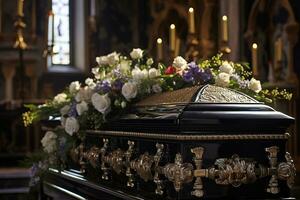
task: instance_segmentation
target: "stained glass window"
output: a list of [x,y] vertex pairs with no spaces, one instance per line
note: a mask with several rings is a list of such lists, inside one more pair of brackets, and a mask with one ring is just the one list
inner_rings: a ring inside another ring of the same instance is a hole
[[69,0],[52,0],[52,11],[54,14],[54,43],[53,52],[55,53],[52,58],[52,64],[55,65],[69,65],[70,63],[70,12],[69,14],[70,10]]

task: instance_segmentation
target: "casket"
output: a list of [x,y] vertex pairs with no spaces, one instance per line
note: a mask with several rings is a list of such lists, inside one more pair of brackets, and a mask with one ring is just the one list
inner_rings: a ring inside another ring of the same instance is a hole
[[294,119],[240,92],[211,85],[192,87],[153,95],[139,102],[133,106],[124,114],[104,125],[101,130],[86,130],[86,137],[80,141],[72,150],[70,154],[70,162],[65,170],[49,169],[48,173],[43,182],[44,193],[50,196],[54,194],[77,199],[207,199],[277,199],[290,197],[290,188],[293,184],[296,172],[291,156],[286,151],[286,145],[289,135],[286,130],[293,123]]

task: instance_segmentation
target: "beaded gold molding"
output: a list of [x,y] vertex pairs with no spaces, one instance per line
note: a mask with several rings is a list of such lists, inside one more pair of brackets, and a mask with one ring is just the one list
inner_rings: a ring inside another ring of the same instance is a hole
[[134,132],[116,131],[88,130],[87,133],[90,133],[105,136],[131,137],[141,138],[160,139],[165,140],[192,141],[213,140],[283,140],[287,139],[290,137],[289,133],[281,134],[237,134],[215,135],[217,134],[211,135],[196,135],[186,134],[182,135],[178,134],[158,133],[154,133]]

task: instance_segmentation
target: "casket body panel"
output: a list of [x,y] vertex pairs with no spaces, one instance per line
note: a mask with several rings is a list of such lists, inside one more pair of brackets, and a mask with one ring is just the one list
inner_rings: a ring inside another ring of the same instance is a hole
[[[103,126],[101,130],[87,130],[85,140],[78,142],[78,146],[72,150],[72,160],[64,173],[50,171],[45,181],[50,184],[54,182],[62,187],[65,187],[84,198],[93,199],[119,198],[124,199],[198,199],[202,197],[206,199],[276,199],[290,197],[288,183],[292,182],[294,175],[293,163],[284,150],[289,135],[285,131],[294,119],[252,99],[244,94],[219,87],[207,85],[203,87],[196,87],[174,92],[155,95],[135,105],[117,120],[111,121]],[[99,198],[94,195],[99,193]]]

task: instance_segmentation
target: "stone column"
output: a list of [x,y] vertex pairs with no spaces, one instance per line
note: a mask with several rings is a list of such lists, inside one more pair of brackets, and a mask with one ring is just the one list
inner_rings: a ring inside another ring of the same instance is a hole
[[5,81],[5,101],[7,102],[11,102],[13,99],[13,79],[15,75],[16,69],[15,65],[9,64],[4,64],[4,66],[2,66],[2,71]]
[[34,63],[29,63],[31,64],[27,64],[25,68],[25,72],[26,76],[30,78],[30,89],[29,96],[31,99],[35,99],[37,96],[37,90],[38,80],[36,66]]

